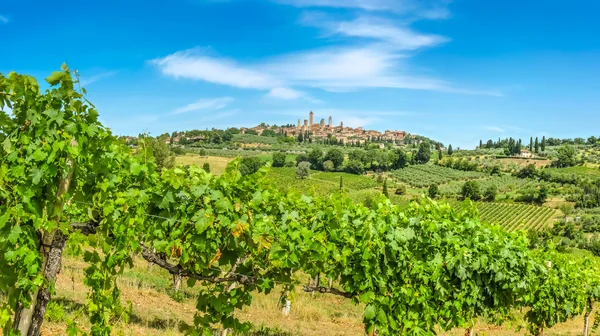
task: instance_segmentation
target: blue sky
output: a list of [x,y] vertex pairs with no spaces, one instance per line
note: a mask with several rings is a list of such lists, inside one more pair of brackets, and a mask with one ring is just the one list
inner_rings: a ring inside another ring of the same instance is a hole
[[60,1],[3,0],[0,4],[0,72],[16,71],[44,78],[64,62],[80,72],[90,98],[100,110],[102,121],[117,134],[162,133],[177,130],[252,126],[264,121],[271,124],[294,123],[314,110],[316,121],[332,115],[335,123],[381,130],[400,129],[466,148],[475,147],[480,139],[536,136],[575,137],[600,136],[600,24],[600,0],[555,1],[407,0],[152,0]]

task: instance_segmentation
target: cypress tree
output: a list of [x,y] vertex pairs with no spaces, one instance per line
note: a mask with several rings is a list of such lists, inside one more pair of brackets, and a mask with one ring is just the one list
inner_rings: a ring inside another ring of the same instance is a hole
[[541,151],[544,152],[545,150],[546,145],[546,141],[545,136],[543,136],[541,144]]
[[533,152],[533,139],[531,136],[530,138],[529,151],[532,152]]
[[448,149],[448,155],[451,156],[452,156],[453,152],[453,149],[451,144],[449,144]]
[[539,152],[539,146],[538,137],[536,137],[535,142],[534,149],[535,147],[535,153],[538,154]]
[[343,190],[343,176],[340,176],[340,190]]

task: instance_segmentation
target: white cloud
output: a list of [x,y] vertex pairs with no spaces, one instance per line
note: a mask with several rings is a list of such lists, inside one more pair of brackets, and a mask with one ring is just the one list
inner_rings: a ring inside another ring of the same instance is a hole
[[256,89],[270,89],[279,85],[278,81],[267,74],[263,73],[244,67],[238,66],[235,62],[225,59],[210,57],[200,54],[198,49],[178,52],[163,58],[150,61],[165,74],[177,78],[187,78],[194,79],[241,88]]
[[269,97],[287,100],[292,100],[300,98],[304,96],[302,92],[295,90],[287,88],[282,87],[278,87],[270,90],[270,92],[266,95]]
[[486,130],[500,133],[504,133],[505,131],[506,130],[502,128],[497,126],[484,126],[484,130],[485,128]]
[[116,72],[118,71],[106,71],[108,72],[103,72],[98,74],[87,77],[84,75],[80,75],[80,83],[82,86],[86,86],[91,84],[99,80],[113,76],[118,73]]
[[229,105],[235,98],[229,97],[220,97],[222,98],[202,99],[198,101],[176,109],[170,114],[179,114],[197,111],[208,110],[213,111],[222,109]]
[[350,21],[337,21],[325,14],[321,13],[308,12],[302,16],[301,20],[302,24],[323,28],[327,35],[338,35],[379,40],[384,42],[395,49],[402,50],[413,50],[425,47],[434,46],[449,41],[449,39],[440,35],[422,34],[414,31],[405,25],[398,25],[382,18],[361,16],[354,20]]
[[447,7],[453,0],[272,0],[278,3],[303,8],[337,8],[356,9],[373,12],[377,11],[386,12],[391,12],[396,14],[409,15],[426,19],[443,19],[450,16],[450,12]]
[[151,61],[163,74],[173,77],[200,80],[233,87],[271,91],[275,89],[274,94],[293,96],[291,91],[282,91],[277,89],[292,86],[312,87],[335,92],[345,92],[368,88],[390,88],[428,90],[467,94],[499,95],[495,92],[478,91],[459,88],[439,79],[413,74],[405,63],[407,57],[399,54],[393,49],[380,44],[372,44],[358,47],[336,47],[320,49],[279,56],[254,64],[240,65],[228,60],[206,56],[193,51],[184,51]]
[[0,16],[0,23],[8,23],[11,21],[8,18],[8,17],[1,15]]

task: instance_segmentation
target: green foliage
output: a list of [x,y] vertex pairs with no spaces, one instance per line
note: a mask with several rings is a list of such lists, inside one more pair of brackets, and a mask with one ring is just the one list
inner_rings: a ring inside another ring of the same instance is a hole
[[239,167],[240,172],[243,176],[256,173],[264,164],[262,160],[258,157],[245,157],[241,159]]
[[397,195],[404,195],[408,192],[407,191],[406,185],[403,184],[399,184],[395,191],[396,196]]
[[298,163],[298,164],[296,168],[296,176],[301,179],[305,179],[309,177],[310,171],[310,163],[306,161],[305,161]]
[[497,194],[497,186],[492,184],[487,187],[484,192],[483,197],[485,201],[491,202],[495,201]]
[[210,173],[210,164],[207,162],[205,162],[202,167],[202,169],[208,173]]
[[66,315],[64,309],[61,305],[54,301],[50,301],[47,306],[46,311],[46,318],[48,321],[57,322],[63,322],[65,321],[65,317]]
[[308,155],[304,154],[300,154],[296,156],[296,163],[299,164],[301,162],[308,162],[309,160],[309,159]]
[[393,171],[392,174],[396,179],[415,187],[427,187],[432,184],[443,184],[459,180],[466,180],[480,178],[485,176],[485,174],[477,172],[464,171],[433,165],[414,165],[406,168]]
[[340,149],[334,148],[328,151],[325,156],[324,160],[326,161],[330,161],[332,162],[335,169],[341,167],[344,161],[344,154]]
[[332,161],[331,160],[327,160],[323,162],[322,166],[324,171],[327,172],[331,172],[335,170],[335,167]]
[[323,158],[323,152],[320,148],[316,147],[311,150],[308,155],[308,160],[310,163],[312,168],[315,169],[320,169]]
[[571,167],[577,165],[576,158],[576,152],[574,147],[568,145],[564,145],[558,148],[556,156],[557,156],[556,160],[552,162],[552,166],[558,168]]
[[517,172],[516,176],[520,178],[535,178],[537,175],[537,170],[535,165],[533,164],[528,164],[528,165],[524,167]]
[[275,152],[277,153],[273,153],[273,161],[272,166],[275,167],[282,167],[285,165],[286,159],[286,154],[282,152]]
[[385,179],[383,183],[383,188],[382,192],[385,197],[388,198],[389,198],[389,194],[387,184],[387,179]]
[[431,157],[431,146],[429,142],[423,142],[419,144],[419,148],[417,153],[415,157],[415,162],[418,164],[424,164],[430,161]]
[[476,203],[477,207],[480,213],[480,218],[484,221],[500,225],[508,231],[523,230],[533,230],[540,231],[547,227],[552,222],[551,219],[557,212],[551,208],[532,205],[501,203],[490,203]]
[[449,144],[448,149],[447,151],[449,156],[452,156],[453,154],[453,149],[451,144]]
[[[10,105],[13,115],[1,111],[0,204],[0,291],[8,298],[0,303],[0,323],[5,334],[12,327],[11,317],[19,306],[29,306],[36,290],[51,286],[45,276],[43,246],[65,236],[86,261],[85,283],[89,288],[85,308],[91,322],[90,335],[109,335],[116,319],[126,320],[132,308],[122,305],[117,279],[133,263],[133,253],[147,257],[155,250],[158,258],[189,275],[188,287],[198,283],[194,324],[181,326],[186,334],[207,336],[215,325],[247,332],[251,326],[238,320],[235,313],[252,302],[253,295],[271,292],[279,282],[284,292],[293,289],[294,272],[339,279],[340,291],[364,307],[363,320],[367,333],[376,327],[380,335],[433,334],[470,325],[475,318],[483,317],[502,323],[514,310],[526,306],[530,330],[549,327],[581,312],[587,299],[598,299],[598,268],[585,260],[580,262],[551,251],[528,251],[529,243],[523,233],[507,233],[503,228],[480,223],[476,209],[468,201],[460,210],[425,198],[402,209],[383,196],[372,197],[368,207],[354,203],[340,192],[331,192],[325,197],[313,197],[270,187],[266,182],[268,170],[257,156],[234,160],[220,177],[214,176],[199,167],[157,169],[150,143],[143,138],[135,155],[98,122],[98,113],[82,94],[76,92],[67,66],[47,78],[52,87],[43,95],[33,78],[12,73],[7,77],[0,75],[0,109]],[[91,221],[97,226],[95,238],[87,240],[70,225],[72,221]],[[300,178],[308,178],[310,163],[302,160],[296,169]],[[52,319],[60,315],[56,307],[50,304]],[[337,181],[325,183],[337,191]],[[233,280],[238,286],[227,290]]]
[[463,186],[461,193],[462,197],[466,199],[470,199],[475,201],[480,199],[481,197],[481,193],[479,183],[475,181],[466,181]]
[[428,189],[428,195],[431,199],[435,199],[439,194],[439,189],[437,184],[431,184]]
[[359,175],[364,173],[364,166],[361,161],[355,160],[350,160],[346,166],[345,169],[346,172],[351,174],[355,174]]

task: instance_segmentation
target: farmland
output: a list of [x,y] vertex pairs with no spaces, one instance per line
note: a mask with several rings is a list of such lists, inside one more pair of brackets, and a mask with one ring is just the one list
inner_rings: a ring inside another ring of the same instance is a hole
[[481,178],[487,175],[479,172],[462,171],[435,165],[415,165],[409,167],[393,171],[392,176],[402,182],[418,188],[426,187],[432,184],[443,184],[458,180],[468,180]]
[[557,211],[551,208],[531,205],[500,203],[491,203],[477,202],[476,206],[480,213],[480,217],[483,221],[503,226],[507,231],[524,230],[531,230],[529,229],[539,230],[543,229],[552,223],[551,219],[557,215]]

